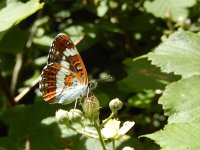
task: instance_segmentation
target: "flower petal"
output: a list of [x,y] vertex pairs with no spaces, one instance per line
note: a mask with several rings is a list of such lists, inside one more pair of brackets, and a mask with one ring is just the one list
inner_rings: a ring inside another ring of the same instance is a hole
[[102,135],[106,138],[112,138],[116,136],[119,130],[120,123],[121,122],[115,119],[112,119],[110,120],[106,123],[104,127],[101,131]]
[[125,122],[124,122],[123,126],[119,129],[118,133],[118,137],[119,136],[125,135],[134,125],[136,123],[133,121],[127,121]]

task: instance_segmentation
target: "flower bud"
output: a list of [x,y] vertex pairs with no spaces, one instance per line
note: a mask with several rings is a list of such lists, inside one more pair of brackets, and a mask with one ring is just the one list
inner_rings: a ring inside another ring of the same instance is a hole
[[69,121],[68,116],[68,111],[67,111],[60,109],[57,111],[56,112],[55,117],[58,123],[63,124],[67,123]]
[[109,106],[112,111],[112,112],[116,112],[116,111],[121,109],[123,105],[123,104],[118,98],[114,98],[116,99],[111,100],[109,104]]
[[97,98],[95,98],[97,97],[91,94],[89,94],[88,97],[85,98],[83,102],[82,107],[86,117],[90,118],[94,118],[98,117],[99,113],[99,102]]
[[81,120],[83,115],[83,114],[80,110],[76,109],[71,109],[68,114],[68,118],[70,122],[77,122]]

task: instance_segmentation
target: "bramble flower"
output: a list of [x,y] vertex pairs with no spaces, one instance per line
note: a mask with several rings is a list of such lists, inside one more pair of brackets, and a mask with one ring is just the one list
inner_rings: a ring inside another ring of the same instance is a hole
[[135,150],[133,148],[129,147],[127,147],[127,146],[122,149],[123,150]]
[[113,119],[109,120],[105,125],[104,128],[102,128],[101,132],[104,138],[113,138],[117,139],[123,136],[124,135],[134,126],[135,122],[133,121],[128,121],[124,122],[121,128],[120,129],[120,124],[121,122],[115,119]]

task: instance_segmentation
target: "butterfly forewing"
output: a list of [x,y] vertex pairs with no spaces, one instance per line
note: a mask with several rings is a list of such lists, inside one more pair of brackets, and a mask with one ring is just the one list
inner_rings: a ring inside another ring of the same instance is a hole
[[74,44],[68,36],[64,34],[58,34],[53,42],[49,52],[47,65],[45,66],[41,75],[41,79],[39,85],[40,85],[40,89],[45,100],[51,103],[69,103],[85,95],[87,91],[88,83],[87,71],[86,70],[83,62]]
[[65,59],[66,54],[71,54],[68,56],[73,56],[77,54],[78,54],[78,53],[75,46],[71,40],[67,35],[63,34],[58,34],[55,38],[51,46],[48,57],[48,63],[57,62],[57,63],[64,59]]

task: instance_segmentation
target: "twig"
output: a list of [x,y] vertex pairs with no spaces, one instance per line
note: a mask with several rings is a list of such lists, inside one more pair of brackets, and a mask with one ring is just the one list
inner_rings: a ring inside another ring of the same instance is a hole
[[26,94],[30,92],[31,89],[36,86],[39,81],[39,77],[33,81],[30,86],[24,89],[19,95],[14,98],[15,103],[16,102],[19,102]]
[[11,92],[13,96],[14,94],[16,89],[17,83],[21,68],[22,68],[23,58],[23,57],[22,53],[18,53],[17,55],[16,53],[16,63],[14,67],[12,78],[11,85]]
[[[35,21],[32,27],[31,28],[29,37],[26,44],[26,48],[30,48],[32,44],[33,39],[36,32],[38,26],[36,22],[37,21]],[[37,15],[36,20],[40,18],[40,17],[42,13],[42,11],[40,10]]]
[[74,43],[76,45],[80,43],[84,38],[84,36],[81,36],[77,39],[76,40]]
[[25,150],[30,150],[30,141],[27,139],[25,143]]

